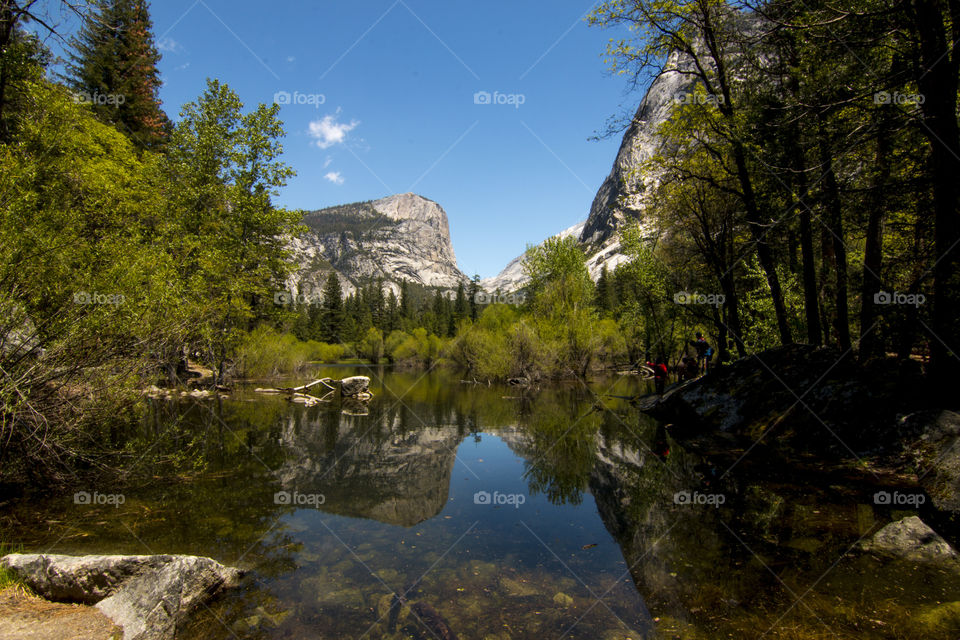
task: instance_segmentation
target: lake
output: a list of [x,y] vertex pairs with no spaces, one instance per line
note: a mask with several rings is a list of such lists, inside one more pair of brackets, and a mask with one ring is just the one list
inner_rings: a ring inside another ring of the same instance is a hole
[[146,450],[179,470],[177,476],[119,486],[78,486],[66,495],[25,496],[2,507],[2,541],[21,545],[27,553],[194,553],[249,570],[242,586],[200,610],[182,637],[290,639],[441,638],[444,624],[463,640],[701,638],[957,638],[960,633],[960,574],[955,567],[877,558],[857,550],[857,544],[881,526],[916,511],[876,504],[869,488],[773,471],[746,458],[734,467],[709,462],[673,441],[667,429],[637,412],[622,397],[651,391],[648,382],[629,376],[547,385],[538,390],[462,383],[452,371],[407,372],[359,367],[321,367],[289,385],[317,376],[370,375],[374,397],[366,406],[338,402],[309,408],[242,387],[225,399],[150,401],[131,456]]

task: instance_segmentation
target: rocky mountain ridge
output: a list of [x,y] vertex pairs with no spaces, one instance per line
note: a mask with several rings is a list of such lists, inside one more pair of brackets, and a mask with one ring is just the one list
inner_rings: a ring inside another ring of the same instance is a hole
[[309,297],[320,293],[330,272],[338,272],[344,293],[349,294],[366,281],[383,278],[385,285],[397,292],[400,280],[406,280],[430,287],[454,288],[468,277],[458,269],[450,235],[447,214],[438,203],[416,194],[404,192],[377,200],[336,206],[309,212],[303,218],[308,231],[290,241],[290,248],[299,267],[287,282],[288,288],[300,296]]

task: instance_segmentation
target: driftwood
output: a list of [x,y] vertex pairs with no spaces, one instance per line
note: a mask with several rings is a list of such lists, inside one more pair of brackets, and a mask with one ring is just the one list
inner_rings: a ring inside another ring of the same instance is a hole
[[[324,377],[310,382],[304,385],[296,387],[270,388],[256,388],[255,392],[270,394],[285,394],[289,401],[307,406],[314,406],[321,403],[332,402],[334,394],[339,388],[329,383],[338,381],[328,377]],[[322,397],[307,392],[318,385],[322,385],[328,390]],[[357,400],[368,400],[373,396],[368,392],[364,391],[354,396]]]
[[330,397],[333,393],[333,391],[328,391],[324,396],[320,397],[302,393],[294,393],[289,396],[290,401],[308,406],[313,406],[321,403],[328,402],[332,400]]
[[321,378],[298,387],[268,388],[256,388],[254,392],[278,394],[283,393],[292,395],[299,394],[319,384],[323,384],[330,392],[337,388],[327,383],[334,381],[332,378]]

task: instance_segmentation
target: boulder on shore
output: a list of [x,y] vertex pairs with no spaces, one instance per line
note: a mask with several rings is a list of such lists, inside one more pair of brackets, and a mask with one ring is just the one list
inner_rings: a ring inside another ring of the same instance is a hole
[[907,415],[901,419],[902,431],[909,434],[917,434],[907,447],[909,455],[914,461],[920,486],[924,489],[938,509],[960,513],[960,429],[960,414],[946,410],[926,410]]
[[123,627],[125,640],[164,640],[175,636],[177,627],[189,613],[223,588],[237,585],[242,574],[240,570],[225,566],[209,558],[183,555],[73,556],[54,554],[11,554],[0,558],[0,565],[9,569],[37,594],[49,600],[92,604],[115,623]]
[[341,385],[341,395],[347,397],[355,397],[369,392],[370,378],[366,376],[352,376],[344,378],[340,381]]
[[750,445],[762,439],[762,445],[843,458],[885,451],[900,454],[904,436],[896,416],[923,407],[925,380],[917,362],[881,360],[862,365],[849,353],[843,354],[832,348],[807,345],[790,345],[767,350],[734,362],[692,382],[675,387],[656,402],[642,401],[639,408],[660,420],[672,423],[675,436],[701,436]]

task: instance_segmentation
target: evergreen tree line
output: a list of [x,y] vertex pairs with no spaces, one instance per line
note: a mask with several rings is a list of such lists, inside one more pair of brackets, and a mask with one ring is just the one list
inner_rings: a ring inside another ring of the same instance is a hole
[[480,293],[479,276],[475,276],[466,286],[461,281],[455,290],[431,288],[404,279],[396,286],[397,292],[380,278],[359,286],[353,293],[344,297],[337,272],[330,272],[320,299],[306,301],[293,309],[294,319],[283,324],[300,340],[315,340],[330,343],[352,343],[361,340],[372,327],[386,335],[396,330],[408,332],[420,327],[440,337],[453,337],[464,319],[476,320],[484,304]]

